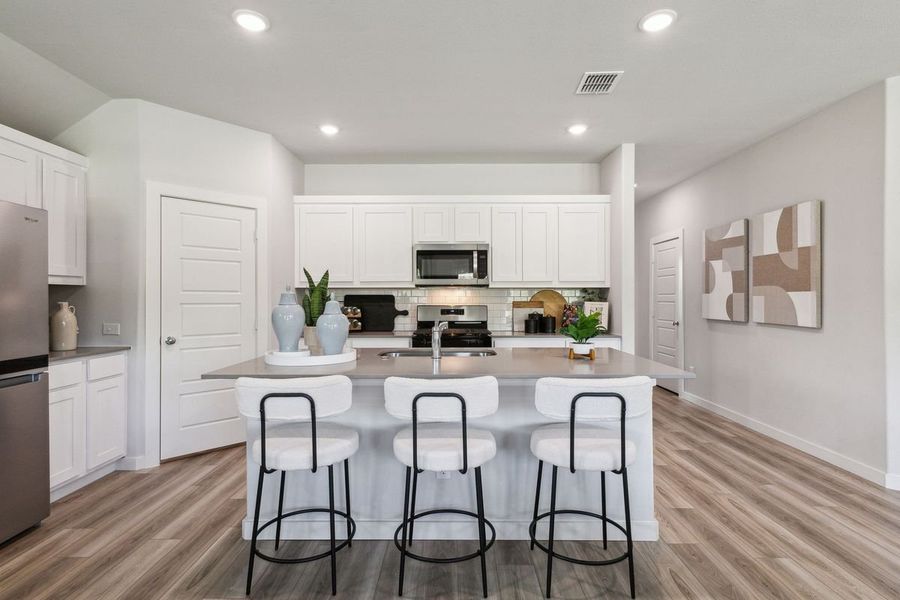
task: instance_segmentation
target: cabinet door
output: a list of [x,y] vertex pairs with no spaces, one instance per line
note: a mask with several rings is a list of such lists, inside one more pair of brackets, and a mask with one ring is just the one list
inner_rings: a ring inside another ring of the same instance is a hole
[[48,211],[48,235],[49,239],[48,260],[48,269],[51,283],[73,284],[80,285],[85,284],[86,266],[86,214],[85,191],[85,172],[81,167],[50,157],[44,157],[42,161],[43,167],[43,185],[42,196],[43,208]]
[[325,270],[329,271],[330,285],[352,285],[354,281],[354,235],[353,210],[351,206],[341,205],[332,206],[324,205],[296,205],[295,210],[295,287],[306,288],[308,284],[303,274],[303,268],[307,269],[317,282]]
[[453,238],[452,228],[453,224],[451,207],[447,205],[427,205],[423,206],[417,206],[413,208],[415,241],[419,243],[442,242],[450,242]]
[[471,204],[473,205],[459,205],[454,208],[454,242],[469,242],[486,243],[490,242],[490,229],[491,213],[489,205]]
[[83,383],[49,391],[49,437],[50,487],[52,488],[85,474],[86,470],[85,453],[85,396]]
[[37,208],[42,208],[38,189],[39,166],[38,154],[33,150],[4,139],[0,139],[0,200],[7,201]]
[[548,204],[523,205],[522,212],[522,278],[524,282],[544,282],[551,283],[555,278],[555,261],[557,250],[557,206]]
[[560,204],[558,212],[559,230],[558,282],[566,284],[576,284],[588,286],[609,286],[609,204]]
[[89,470],[95,468],[125,455],[126,433],[126,396],[125,379],[122,375],[87,383],[86,414],[86,444],[87,466]]
[[355,212],[357,239],[357,248],[358,282],[362,284],[369,283],[379,284],[390,283],[405,285],[412,285],[412,207],[400,205],[362,205],[356,207]]
[[491,282],[520,282],[522,278],[522,208],[518,205],[497,205],[492,207],[491,216],[491,271],[490,276]]

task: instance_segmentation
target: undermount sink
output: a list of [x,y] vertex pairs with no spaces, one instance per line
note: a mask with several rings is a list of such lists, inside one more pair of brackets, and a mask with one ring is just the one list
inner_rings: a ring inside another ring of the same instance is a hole
[[[390,358],[415,357],[432,357],[432,349],[421,348],[419,349],[413,349],[391,350],[379,353],[380,357],[385,359]],[[485,349],[472,350],[468,349],[457,350],[453,349],[441,350],[441,357],[482,357],[497,356],[495,350]]]

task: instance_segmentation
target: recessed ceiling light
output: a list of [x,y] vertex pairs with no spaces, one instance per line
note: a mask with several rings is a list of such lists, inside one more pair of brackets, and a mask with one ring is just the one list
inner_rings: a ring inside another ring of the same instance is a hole
[[263,15],[255,11],[243,9],[238,9],[232,15],[233,20],[240,26],[245,29],[252,32],[262,32],[268,30],[270,26],[269,20]]
[[324,124],[320,125],[319,129],[324,135],[329,136],[334,136],[340,131],[338,126],[331,124]]
[[661,31],[673,24],[677,17],[677,13],[673,10],[669,9],[663,9],[649,13],[640,20],[638,26],[641,31],[652,33]]
[[585,133],[588,129],[587,125],[583,124],[573,124],[566,129],[572,135],[579,136]]

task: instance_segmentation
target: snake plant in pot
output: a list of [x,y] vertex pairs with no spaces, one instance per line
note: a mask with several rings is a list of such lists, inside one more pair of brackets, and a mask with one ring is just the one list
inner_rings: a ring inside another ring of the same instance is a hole
[[304,295],[302,301],[302,305],[305,312],[306,324],[304,332],[304,336],[307,346],[311,349],[315,349],[319,348],[319,343],[315,328],[316,322],[323,311],[328,298],[329,273],[327,269],[317,284],[305,267],[303,271],[308,283],[307,291]]
[[572,339],[569,346],[575,354],[585,355],[589,354],[594,345],[589,341],[597,335],[602,333],[606,333],[606,329],[600,325],[600,313],[585,314],[582,309],[578,309],[576,318],[565,327],[560,330],[561,334]]

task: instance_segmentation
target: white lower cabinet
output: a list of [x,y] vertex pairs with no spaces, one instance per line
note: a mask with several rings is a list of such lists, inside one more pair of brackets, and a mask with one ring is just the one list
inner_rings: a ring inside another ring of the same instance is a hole
[[127,404],[126,371],[126,358],[124,353],[113,354],[53,364],[49,366],[49,389],[50,485],[52,491],[66,486],[66,491],[77,489],[81,479],[85,485],[92,481],[91,474],[126,455],[126,408]]
[[[545,336],[540,335],[526,336],[522,335],[518,336],[495,336],[493,340],[495,348],[565,348],[568,346],[569,338],[559,335],[552,335],[548,334]],[[621,339],[617,337],[598,337],[591,340],[595,347],[600,348],[609,348],[621,350]]]
[[49,391],[50,469],[50,487],[53,488],[85,474],[86,470],[85,437],[85,391],[82,383]]
[[350,336],[349,341],[350,346],[355,349],[368,348],[409,348],[411,344],[411,338],[394,336],[377,337],[373,336]]

